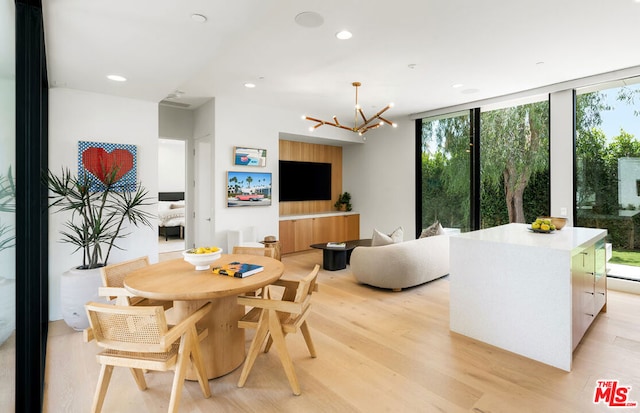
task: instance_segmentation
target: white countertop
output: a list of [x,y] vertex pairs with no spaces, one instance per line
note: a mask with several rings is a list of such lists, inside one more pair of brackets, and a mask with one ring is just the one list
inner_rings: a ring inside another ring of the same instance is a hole
[[280,221],[287,220],[303,219],[314,218],[320,218],[334,216],[341,216],[359,214],[359,212],[353,211],[327,211],[329,212],[322,213],[306,214],[294,215],[280,216],[279,219]]
[[603,236],[607,234],[607,229],[600,229],[577,227],[565,227],[550,233],[535,233],[530,230],[530,224],[524,224],[513,223],[460,234],[452,235],[452,237],[458,237],[475,240],[518,245],[540,247],[570,251]]

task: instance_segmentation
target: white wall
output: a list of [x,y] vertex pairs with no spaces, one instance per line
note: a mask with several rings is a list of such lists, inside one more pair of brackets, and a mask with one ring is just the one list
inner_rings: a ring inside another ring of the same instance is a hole
[[185,146],[186,142],[181,140],[167,139],[159,139],[158,146],[158,192],[185,192]]
[[193,136],[194,120],[194,111],[186,109],[176,108],[159,105],[158,107],[159,117],[158,121],[159,129],[159,136],[167,138],[186,140]]
[[407,119],[397,121],[398,128],[385,127],[367,132],[365,144],[359,145],[348,145],[343,148],[343,191],[351,192],[353,208],[360,213],[360,238],[370,238],[374,228],[386,233],[390,233],[399,226],[404,227],[404,240],[415,239],[415,130],[414,121]]
[[[62,167],[67,167],[77,174],[77,161],[78,141],[110,142],[137,145],[138,179],[152,195],[158,193],[158,107],[157,103],[122,98],[62,88],[55,88],[49,90],[49,168],[55,172],[60,171]],[[60,213],[50,215],[49,230],[49,312],[51,320],[61,319],[59,282],[61,274],[71,268],[81,264],[81,253],[74,253],[71,245],[58,242],[60,230],[67,217]],[[118,243],[124,250],[112,250],[110,262],[122,261],[139,256],[148,255],[153,263],[158,260],[157,232],[156,219],[152,228],[133,229],[132,234]],[[154,205],[148,208],[149,212],[155,214],[158,208]]]
[[[247,104],[237,99],[226,97],[216,97],[215,102],[215,156],[214,160],[215,196],[214,204],[215,218],[215,244],[226,245],[227,230],[255,225],[257,238],[262,239],[268,235],[278,236],[279,224],[279,212],[278,199],[279,195],[278,180],[279,139],[281,135],[290,136],[309,136],[308,128],[309,124],[300,119],[300,114],[276,108]],[[272,206],[237,207],[227,208],[227,171],[243,171],[272,172]],[[266,167],[233,166],[233,150],[235,146],[255,147],[267,150],[267,162]],[[354,138],[354,134],[347,133],[335,128],[326,127],[315,131],[311,141],[328,145],[351,140],[360,142],[360,138]],[[343,172],[343,188],[347,189],[344,184],[346,173]],[[343,169],[345,164],[343,159]]]
[[618,187],[619,203],[624,209],[632,205],[637,209],[640,205],[640,197],[638,194],[637,181],[640,180],[640,159],[636,158],[625,157],[618,159]]

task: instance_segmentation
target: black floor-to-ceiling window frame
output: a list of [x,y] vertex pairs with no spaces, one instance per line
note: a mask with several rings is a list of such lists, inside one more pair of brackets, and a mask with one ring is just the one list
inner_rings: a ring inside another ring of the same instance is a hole
[[[424,208],[423,201],[432,193],[427,194],[429,185],[423,186],[423,180],[427,169],[423,172],[423,151],[430,152],[427,148],[429,143],[433,144],[433,136],[438,141],[436,145],[445,145],[450,169],[455,164],[453,171],[459,177],[468,177],[468,196],[461,201],[459,197],[453,200],[447,199],[447,201],[468,204],[468,215],[460,225],[459,229],[473,231],[489,226],[486,221],[483,222],[483,207],[487,219],[487,207],[482,205],[483,199],[486,205],[487,200],[483,196],[483,183],[487,186],[487,181],[482,179],[481,158],[482,151],[481,144],[481,125],[483,118],[491,126],[491,118],[485,118],[493,113],[505,109],[496,109],[484,113],[479,106],[463,112],[453,112],[449,115],[443,115],[422,119],[416,119],[415,128],[415,159],[416,171],[415,175],[416,187],[416,208],[415,212],[416,236],[420,235],[422,229],[431,224],[433,219],[438,219],[443,224],[441,216],[435,215],[432,210],[427,216],[423,216],[424,211],[429,210],[429,205]],[[528,119],[536,119],[541,121],[537,123],[536,134],[539,139],[540,147],[536,153],[544,155],[546,150],[546,162],[539,161],[540,165],[547,165],[546,171],[540,170],[537,175],[549,174],[550,156],[550,149],[548,136],[550,113],[550,106],[540,105],[549,102],[549,95],[546,95],[546,99],[532,99],[532,102],[524,105],[507,107],[511,109],[518,108],[528,108],[524,116],[521,111],[515,113],[519,118],[520,124],[525,123],[533,130],[533,120],[530,124]],[[522,200],[527,208],[527,200],[531,199],[529,209],[524,211],[532,216],[547,215],[550,210],[550,194],[549,179],[540,179],[533,188],[529,194],[525,193]],[[515,140],[511,143],[519,148],[528,148],[521,138],[527,135],[532,141],[533,131],[528,136],[526,133],[527,128],[519,128],[511,122],[509,127],[513,128],[520,140]],[[433,134],[429,126],[423,130],[424,125],[430,125],[433,121],[447,126],[447,133],[442,134],[442,128],[435,127],[441,131]],[[465,152],[461,149],[465,149],[468,154],[464,163],[468,162],[468,171],[461,171],[461,162],[454,163],[454,159],[460,159],[460,153]],[[442,123],[444,119],[463,118],[469,123],[461,129],[450,122]],[[488,138],[492,135],[485,129],[485,154],[490,153],[491,145],[486,141],[493,142]],[[529,183],[533,182],[536,173],[535,169],[527,179]],[[448,185],[446,179],[440,179],[439,184],[444,186]],[[461,148],[460,143],[466,146],[467,130],[468,132],[468,148]],[[447,205],[439,205],[439,210],[446,209]],[[536,198],[532,198],[531,194],[543,194]],[[523,157],[517,159],[530,159],[523,153]],[[538,111],[534,111],[533,105],[537,105]],[[436,192],[440,190],[431,183]],[[434,165],[428,158],[427,163]],[[546,140],[539,136],[547,136]],[[505,206],[505,216],[507,211]],[[514,113],[510,111],[506,113]]]
[[[480,108],[474,108],[469,110],[469,141],[470,155],[469,159],[470,195],[470,205],[469,228],[472,230],[480,229]],[[418,237],[424,227],[422,212],[423,210],[423,181],[422,160],[423,142],[422,119],[416,119],[415,124],[415,166],[416,164],[415,179],[416,203],[415,208],[416,214],[415,219],[416,237]]]
[[47,190],[41,179],[42,172],[48,169],[48,87],[42,9],[41,0],[15,0],[16,12],[16,158],[16,354],[15,412],[34,412],[42,410],[48,316],[48,229]]

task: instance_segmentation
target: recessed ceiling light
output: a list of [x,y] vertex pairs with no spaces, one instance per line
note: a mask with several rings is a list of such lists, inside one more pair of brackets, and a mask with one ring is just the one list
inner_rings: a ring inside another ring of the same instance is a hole
[[352,33],[351,32],[346,30],[342,30],[335,35],[338,39],[343,40],[347,40],[351,38],[352,37]]
[[255,84],[251,83],[246,83],[243,85],[247,88],[255,88],[256,86]]
[[113,74],[107,75],[107,77],[110,80],[120,82],[124,82],[127,80],[124,76]]
[[453,83],[452,88],[460,88],[464,86],[463,84],[459,83],[455,84],[454,85]]
[[415,69],[417,65],[414,63],[410,64],[408,64],[408,68],[413,69]]
[[191,15],[192,20],[195,22],[200,23],[204,23],[207,21],[207,17],[201,14],[200,14],[195,13]]
[[313,12],[308,11],[297,14],[294,19],[297,24],[303,27],[312,28],[318,27],[322,25],[324,21],[323,17],[319,13]]

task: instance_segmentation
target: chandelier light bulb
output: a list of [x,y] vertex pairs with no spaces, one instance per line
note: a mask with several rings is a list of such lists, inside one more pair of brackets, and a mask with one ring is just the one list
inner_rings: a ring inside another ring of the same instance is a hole
[[[340,123],[335,114],[332,118],[333,121],[326,121],[316,118],[307,116],[303,116],[303,119],[312,121],[317,123],[308,129],[313,130],[323,125],[327,125],[351,131],[361,136],[371,129],[377,128],[384,125],[384,123],[397,127],[398,126],[382,116],[387,110],[395,105],[391,103],[379,111],[371,117],[367,118],[363,111],[361,106],[358,101],[358,88],[362,84],[359,82],[353,82],[352,85],[356,88],[355,93],[355,117],[353,126],[348,126]],[[379,123],[374,121],[378,119]]]

